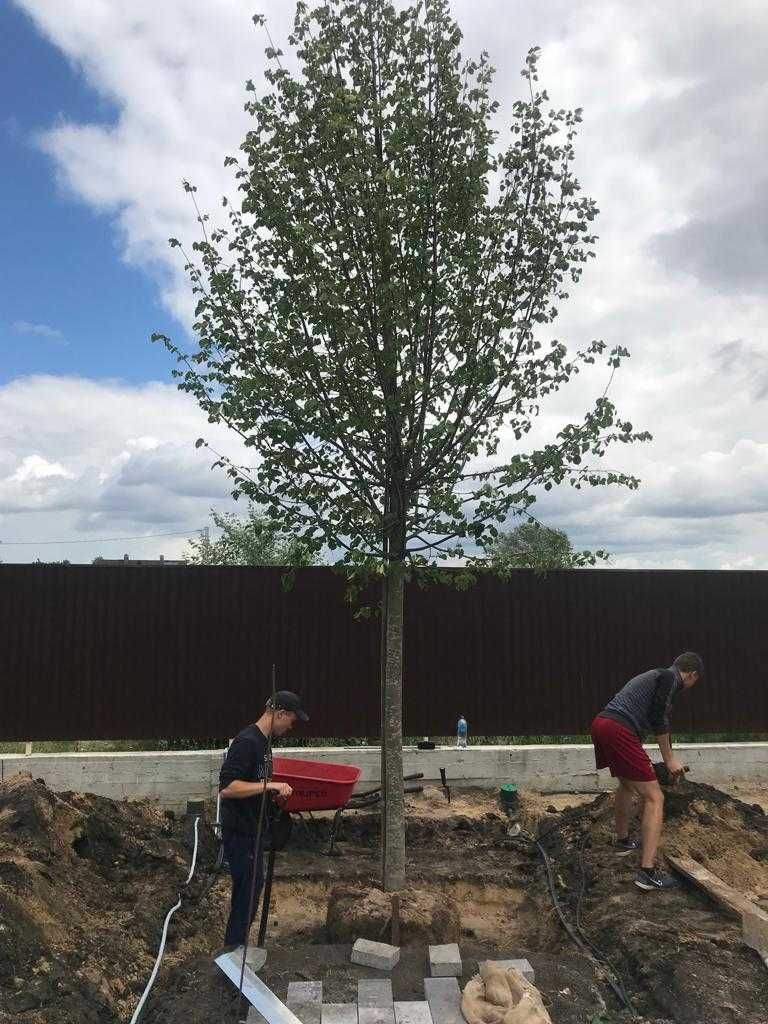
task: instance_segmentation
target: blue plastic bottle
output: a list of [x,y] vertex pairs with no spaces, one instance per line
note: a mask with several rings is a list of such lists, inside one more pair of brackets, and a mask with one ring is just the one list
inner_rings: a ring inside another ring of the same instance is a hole
[[467,748],[468,724],[462,713],[459,718],[457,726],[457,742],[456,744],[457,748]]

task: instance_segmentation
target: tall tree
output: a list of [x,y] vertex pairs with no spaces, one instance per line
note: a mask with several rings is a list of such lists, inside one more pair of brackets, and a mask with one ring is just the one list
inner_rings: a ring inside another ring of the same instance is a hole
[[[329,0],[311,7],[300,1],[291,37],[300,71],[291,75],[280,63],[280,51],[270,48],[265,91],[248,82],[251,121],[239,160],[229,156],[241,195],[237,205],[228,204],[228,226],[204,231],[185,262],[196,294],[196,352],[187,354],[166,337],[156,334],[180,360],[179,387],[195,396],[211,421],[228,424],[258,456],[249,470],[219,455],[236,491],[244,493],[313,547],[338,551],[349,572],[374,571],[382,578],[383,885],[394,892],[405,885],[404,806],[402,780],[402,680],[404,583],[410,568],[464,555],[465,542],[485,547],[511,510],[529,508],[539,487],[638,483],[633,477],[583,464],[613,443],[644,438],[620,418],[604,393],[578,422],[566,424],[549,443],[527,452],[522,445],[544,399],[566,384],[579,368],[607,352],[601,340],[572,353],[564,342],[539,340],[593,251],[596,203],[582,196],[573,169],[573,142],[582,112],[548,109],[548,95],[537,85],[537,50],[530,50],[523,72],[526,94],[511,110],[511,141],[502,146],[491,123],[498,107],[490,94],[493,71],[486,54],[465,62],[447,0],[430,0],[399,10],[391,0]],[[617,347],[606,354],[613,370],[627,353]],[[501,427],[515,443],[501,445]]]
[[294,567],[314,565],[317,560],[315,553],[299,539],[283,532],[280,525],[251,506],[246,517],[238,517],[233,513],[210,512],[213,524],[222,534],[212,541],[207,533],[189,542],[189,552],[187,558],[190,564],[209,565],[289,566]]
[[595,552],[574,550],[572,543],[565,532],[529,520],[520,524],[511,531],[500,531],[490,548],[491,564],[500,572],[517,568],[528,568],[540,571],[577,568],[607,560],[608,554],[601,550]]

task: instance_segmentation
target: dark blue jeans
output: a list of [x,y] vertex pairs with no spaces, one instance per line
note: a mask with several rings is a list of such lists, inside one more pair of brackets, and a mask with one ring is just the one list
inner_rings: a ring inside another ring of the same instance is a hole
[[[254,836],[244,835],[224,829],[223,834],[223,844],[232,880],[231,908],[224,940],[224,945],[241,945],[245,943],[246,935],[258,908],[264,877],[262,847],[254,858],[256,840]],[[249,909],[254,863],[256,874],[253,908],[249,921]]]

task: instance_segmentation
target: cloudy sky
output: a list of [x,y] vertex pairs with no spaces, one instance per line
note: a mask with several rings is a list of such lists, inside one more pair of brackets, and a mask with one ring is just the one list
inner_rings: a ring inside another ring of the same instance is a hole
[[[179,184],[183,176],[197,182],[201,203],[214,213],[221,195],[235,192],[222,158],[236,149],[246,129],[243,82],[261,77],[265,39],[251,24],[252,5],[241,0],[15,0],[0,6],[0,232],[0,558],[4,561],[180,554],[187,535],[205,525],[209,508],[229,509],[228,487],[193,443],[202,432],[232,455],[238,450],[223,430],[212,434],[191,399],[174,390],[169,357],[147,339],[158,328],[183,339],[191,308],[188,288],[168,236],[195,237],[194,215]],[[556,106],[584,106],[585,122],[577,154],[580,179],[601,208],[598,255],[562,314],[555,333],[577,346],[597,336],[633,352],[611,388],[622,415],[655,434],[652,444],[613,452],[607,462],[643,477],[638,493],[599,490],[552,494],[538,508],[541,519],[567,530],[579,545],[608,548],[617,567],[768,568],[768,72],[768,10],[763,0],[644,0],[454,0],[468,56],[487,48],[496,66],[500,128],[522,86],[518,70],[530,45],[542,46],[541,77]],[[603,390],[606,375],[596,370],[547,406],[537,434],[544,438]],[[260,0],[276,41],[285,41],[294,8],[288,0]]]

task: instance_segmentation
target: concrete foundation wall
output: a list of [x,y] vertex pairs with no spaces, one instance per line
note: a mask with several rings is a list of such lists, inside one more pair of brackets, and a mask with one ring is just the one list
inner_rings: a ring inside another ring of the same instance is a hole
[[[222,751],[191,751],[187,752],[149,752],[0,755],[0,780],[5,781],[19,771],[30,773],[56,791],[77,790],[120,799],[152,798],[171,809],[184,809],[187,800],[215,798]],[[532,745],[528,746],[479,746],[461,750],[445,746],[432,751],[420,751],[410,746],[404,750],[405,775],[422,771],[426,782],[440,782],[440,768],[445,768],[451,786],[495,787],[508,781],[538,792],[570,792],[606,790],[614,787],[608,771],[596,773],[591,745]],[[676,755],[691,767],[691,779],[720,786],[734,784],[768,785],[768,743],[676,744]],[[378,747],[322,747],[318,748],[281,748],[276,755],[359,765],[362,769],[361,787],[380,781],[380,752]],[[647,747],[652,760],[661,759],[657,747]]]

